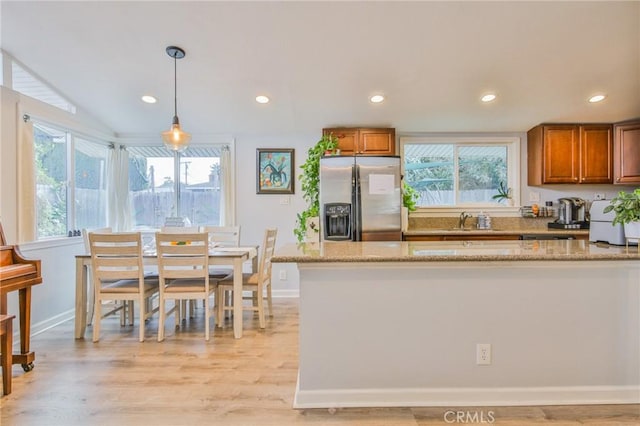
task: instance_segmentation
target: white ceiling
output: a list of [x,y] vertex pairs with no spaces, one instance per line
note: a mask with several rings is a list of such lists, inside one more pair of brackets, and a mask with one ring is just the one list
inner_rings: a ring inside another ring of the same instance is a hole
[[[165,46],[176,45],[186,49],[187,57],[178,61],[178,112],[184,129],[193,133],[277,135],[319,131],[324,126],[391,126],[402,132],[479,131],[525,131],[537,123],[550,121],[611,122],[640,116],[640,2],[269,2],[191,2],[1,1],[1,47],[77,104],[120,134],[155,134],[169,127],[173,111],[173,61],[165,52]],[[600,104],[587,104],[586,98],[601,91],[609,97]],[[492,104],[481,104],[480,95],[493,90],[499,97]],[[388,98],[382,105],[371,104],[367,97],[380,92]],[[154,94],[160,101],[153,106],[139,101],[142,94]],[[266,93],[273,101],[267,105],[256,104],[254,97]]]

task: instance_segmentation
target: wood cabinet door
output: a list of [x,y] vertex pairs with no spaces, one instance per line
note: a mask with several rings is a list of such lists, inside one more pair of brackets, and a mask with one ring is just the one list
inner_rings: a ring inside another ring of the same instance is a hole
[[358,153],[365,155],[395,155],[395,129],[359,129],[359,148]]
[[627,124],[620,124],[615,126],[614,153],[614,162],[615,184],[633,184],[640,183],[640,119],[639,121]]
[[340,155],[355,155],[358,150],[358,129],[342,128],[327,128],[323,130],[323,135],[327,135],[332,134],[338,138],[338,149],[340,149]]
[[613,183],[613,166],[612,157],[613,149],[612,126],[608,125],[584,125],[580,127],[580,183]]
[[543,130],[543,183],[577,183],[579,174],[579,131],[578,126],[572,125],[553,125],[551,126],[545,126]]
[[395,155],[395,129],[391,128],[324,128],[323,135],[333,134],[338,140],[338,147],[341,155]]

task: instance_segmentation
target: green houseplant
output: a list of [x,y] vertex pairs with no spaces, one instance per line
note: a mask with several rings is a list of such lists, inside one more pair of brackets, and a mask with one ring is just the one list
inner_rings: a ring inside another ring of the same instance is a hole
[[493,196],[492,195],[492,199],[496,200],[499,202],[506,201],[508,205],[510,200],[512,199],[512,189],[506,186],[505,182],[501,181],[497,190],[498,192],[499,193]]
[[415,211],[417,207],[416,203],[419,197],[419,193],[412,187],[403,180],[402,187],[402,198],[403,206],[407,208],[408,211]]
[[[334,151],[338,145],[338,139],[332,134],[325,135],[312,147],[308,151],[307,160],[301,165],[302,173],[299,177],[303,198],[308,204],[307,209],[297,214],[297,221],[294,233],[297,238],[298,242],[304,242],[307,231],[307,219],[314,217],[318,217],[320,212],[319,205],[319,181],[320,159],[326,151]],[[320,232],[317,228],[314,232]]]
[[619,192],[617,196],[611,199],[610,204],[604,208],[604,214],[612,211],[616,214],[611,224],[620,224],[624,225],[635,222],[640,222],[640,188],[636,188],[633,192],[629,193],[623,191]]

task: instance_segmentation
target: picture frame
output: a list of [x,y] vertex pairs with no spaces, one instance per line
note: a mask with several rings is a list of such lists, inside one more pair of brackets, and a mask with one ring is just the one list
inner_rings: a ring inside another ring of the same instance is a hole
[[256,194],[294,194],[295,188],[295,149],[290,149],[258,148],[256,152]]

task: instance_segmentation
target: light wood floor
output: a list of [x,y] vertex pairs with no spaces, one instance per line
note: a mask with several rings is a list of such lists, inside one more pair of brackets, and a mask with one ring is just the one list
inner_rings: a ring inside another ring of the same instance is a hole
[[459,410],[482,415],[487,425],[490,411],[497,425],[579,425],[640,425],[640,405],[451,408],[340,409],[334,415],[325,410],[293,410],[292,405],[297,373],[297,348],[298,304],[296,299],[275,299],[275,318],[268,320],[266,331],[260,331],[250,313],[245,313],[245,337],[235,341],[231,327],[216,329],[209,343],[205,342],[200,308],[195,319],[176,332],[171,321],[167,326],[167,337],[163,343],[156,342],[157,324],[154,318],[147,326],[147,342],[138,343],[137,326],[121,328],[116,319],[103,320],[101,342],[91,343],[89,328],[86,340],[74,340],[73,321],[68,322],[33,338],[32,347],[36,352],[35,370],[25,374],[19,366],[13,367],[13,393],[0,399],[0,425],[61,425],[65,426],[80,425],[275,425],[307,424],[314,425],[447,425],[444,416],[447,410]]

